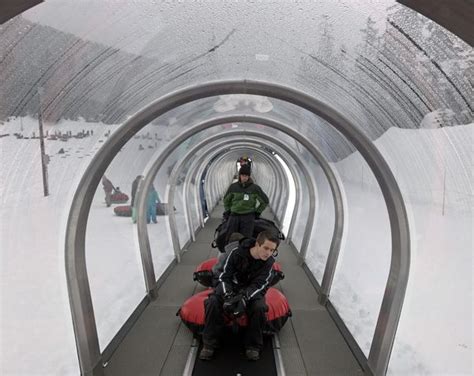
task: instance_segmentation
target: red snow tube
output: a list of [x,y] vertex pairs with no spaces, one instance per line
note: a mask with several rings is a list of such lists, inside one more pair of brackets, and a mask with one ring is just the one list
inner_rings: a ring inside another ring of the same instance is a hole
[[124,193],[120,192],[116,192],[111,195],[111,202],[114,203],[124,203],[128,201],[129,199],[128,195],[127,195]]
[[[264,333],[274,333],[279,331],[283,326],[291,315],[291,311],[286,297],[278,290],[274,288],[269,288],[265,296],[265,300],[269,310],[266,314],[267,321],[264,328]],[[196,335],[201,335],[205,321],[205,313],[204,302],[213,290],[209,289],[199,293],[186,300],[177,313],[185,325]],[[243,327],[247,326],[247,316],[244,315],[236,320],[239,327]],[[226,322],[228,326],[232,325],[232,321],[226,317]]]
[[118,206],[114,207],[114,213],[119,216],[130,217],[132,216],[132,209],[130,205],[121,205],[123,206]]
[[[132,209],[130,205],[120,205],[122,206],[118,206],[114,207],[114,210],[115,214],[119,216],[130,217],[132,216]],[[156,214],[159,215],[165,215],[164,206],[164,204],[158,203],[157,205],[156,203],[157,210]],[[127,199],[128,201],[128,196]]]
[[[213,274],[212,270],[213,266],[217,263],[218,258],[212,258],[205,261],[198,265],[193,275],[193,280],[197,281],[206,287],[212,287],[213,283]],[[274,285],[284,278],[284,273],[282,272],[280,264],[275,262],[273,265],[272,275],[273,274],[272,278],[270,282],[270,286]]]

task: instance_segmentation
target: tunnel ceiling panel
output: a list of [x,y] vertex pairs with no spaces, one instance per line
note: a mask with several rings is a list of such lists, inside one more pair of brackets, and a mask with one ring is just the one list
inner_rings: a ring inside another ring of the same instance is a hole
[[[188,127],[213,118],[220,118],[245,115],[273,120],[289,127],[313,142],[328,160],[334,161],[345,157],[354,151],[353,146],[333,127],[319,117],[299,107],[283,101],[266,97],[240,94],[238,95],[226,95],[197,100],[189,104],[183,105],[160,116],[142,130],[141,133],[158,133],[160,141],[168,141],[180,134]],[[222,121],[221,123],[203,132],[199,132],[187,142],[193,142],[230,129],[238,128],[251,130],[253,129],[276,134],[281,138],[286,137],[289,144],[293,144],[290,137],[286,136],[283,132],[275,130],[261,124],[261,122],[249,123]]]
[[[166,93],[194,84],[225,79],[254,79],[286,85],[308,93],[333,107],[361,128],[373,139],[391,127],[418,128],[428,113],[439,112],[443,127],[472,122],[472,47],[432,21],[394,1],[349,0],[239,2],[193,1],[52,1],[43,3],[0,25],[0,121],[12,116],[37,116],[40,100],[44,119],[53,124],[63,119],[85,119],[89,121],[118,124]],[[306,123],[311,116],[272,99],[257,97],[250,101],[240,94],[225,98],[213,98],[176,109],[175,113],[199,114],[198,120],[217,113],[250,108],[259,113],[270,112],[299,124]],[[327,141],[335,156],[348,150],[341,137],[334,134]],[[170,122],[177,115],[167,115]]]

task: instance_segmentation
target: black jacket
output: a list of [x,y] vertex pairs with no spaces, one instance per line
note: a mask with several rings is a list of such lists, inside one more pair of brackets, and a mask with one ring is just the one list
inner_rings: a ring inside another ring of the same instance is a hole
[[271,257],[265,261],[254,259],[250,253],[250,249],[255,245],[255,239],[244,239],[240,244],[238,248],[232,251],[227,258],[222,271],[218,277],[218,284],[216,287],[216,293],[223,295],[230,292],[243,292],[247,298],[249,300],[263,296],[266,292],[272,277],[272,267],[275,260]]

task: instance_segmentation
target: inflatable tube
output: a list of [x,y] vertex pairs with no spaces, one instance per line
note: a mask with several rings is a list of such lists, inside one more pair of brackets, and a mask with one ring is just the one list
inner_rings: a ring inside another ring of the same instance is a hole
[[[120,205],[122,206],[118,206],[114,207],[114,212],[117,216],[130,217],[132,216],[132,209],[130,205]],[[166,209],[166,204],[161,203],[157,203],[156,205],[157,211],[156,213],[158,216],[167,214]],[[115,203],[115,200],[111,202]],[[128,201],[128,196],[127,199]]]
[[111,202],[114,203],[118,204],[122,203],[126,203],[129,199],[128,195],[127,195],[124,193],[120,192],[116,192],[111,195]]
[[[193,280],[198,282],[202,285],[206,287],[213,287],[214,281],[214,275],[212,270],[213,266],[218,262],[218,258],[212,258],[205,261],[198,265],[193,275]],[[281,280],[284,279],[284,274],[279,263],[275,262],[273,265],[272,278],[270,282],[270,286],[273,286]]]
[[[267,321],[264,328],[264,333],[268,334],[278,332],[283,326],[291,315],[291,311],[286,297],[278,290],[270,287],[265,296],[265,300],[269,310],[266,314]],[[177,313],[185,325],[196,335],[201,335],[204,327],[205,319],[205,313],[204,302],[213,290],[209,289],[198,293],[186,300]],[[248,326],[247,320],[247,316],[245,315],[237,319],[236,322],[240,328]],[[226,318],[227,325],[232,325],[232,321]]]
[[117,216],[130,217],[132,216],[132,209],[130,205],[121,205],[123,206],[118,206],[114,207],[114,212]]

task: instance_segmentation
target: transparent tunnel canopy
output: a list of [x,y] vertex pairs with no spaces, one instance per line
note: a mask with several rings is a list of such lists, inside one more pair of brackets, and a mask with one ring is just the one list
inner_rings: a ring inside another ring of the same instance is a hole
[[[243,80],[267,82],[300,91],[333,108],[370,139],[388,164],[402,193],[409,220],[411,256],[406,295],[388,370],[388,374],[472,374],[472,325],[473,109],[473,47],[431,20],[393,0],[247,1],[237,2],[195,1],[71,1],[47,0],[0,25],[0,183],[2,340],[15,346],[2,346],[0,373],[7,374],[78,374],[79,369],[66,280],[64,246],[69,210],[83,174],[125,122],[152,103],[185,88],[223,80]],[[183,103],[159,116],[133,135],[117,152],[104,174],[129,197],[128,202],[106,206],[102,183],[95,187],[85,235],[86,263],[100,348],[103,352],[146,294],[136,228],[130,218],[123,218],[113,209],[130,204],[132,183],[138,175],[145,174],[168,144],[195,125],[212,118],[235,115],[262,116],[285,124],[318,149],[338,179],[344,198],[344,221],[340,253],[329,299],[365,356],[369,356],[391,260],[392,243],[388,213],[378,181],[355,145],[325,120],[293,104],[275,98],[237,92]],[[169,227],[168,187],[176,185],[174,205],[181,249],[201,226],[203,197],[212,210],[232,180],[238,159],[244,152],[254,156],[259,184],[275,199],[285,200],[292,194],[282,191],[273,169],[271,141],[260,141],[269,148],[239,144],[204,160],[210,165],[195,167],[191,158],[172,182],[171,172],[197,143],[235,129],[259,131],[277,138],[295,153],[300,161],[286,160],[298,177],[299,200],[290,244],[300,253],[309,213],[307,177],[315,181],[316,212],[305,264],[321,284],[329,255],[335,220],[333,193],[321,166],[295,138],[260,123],[224,122],[188,138],[170,153],[152,182],[164,211],[148,229],[153,268],[158,279],[174,259],[174,246]],[[43,125],[44,152],[39,149],[40,121]],[[224,139],[212,146],[216,150],[230,139]],[[284,206],[279,204],[277,216],[284,216]],[[24,354],[38,354],[29,362]]]

